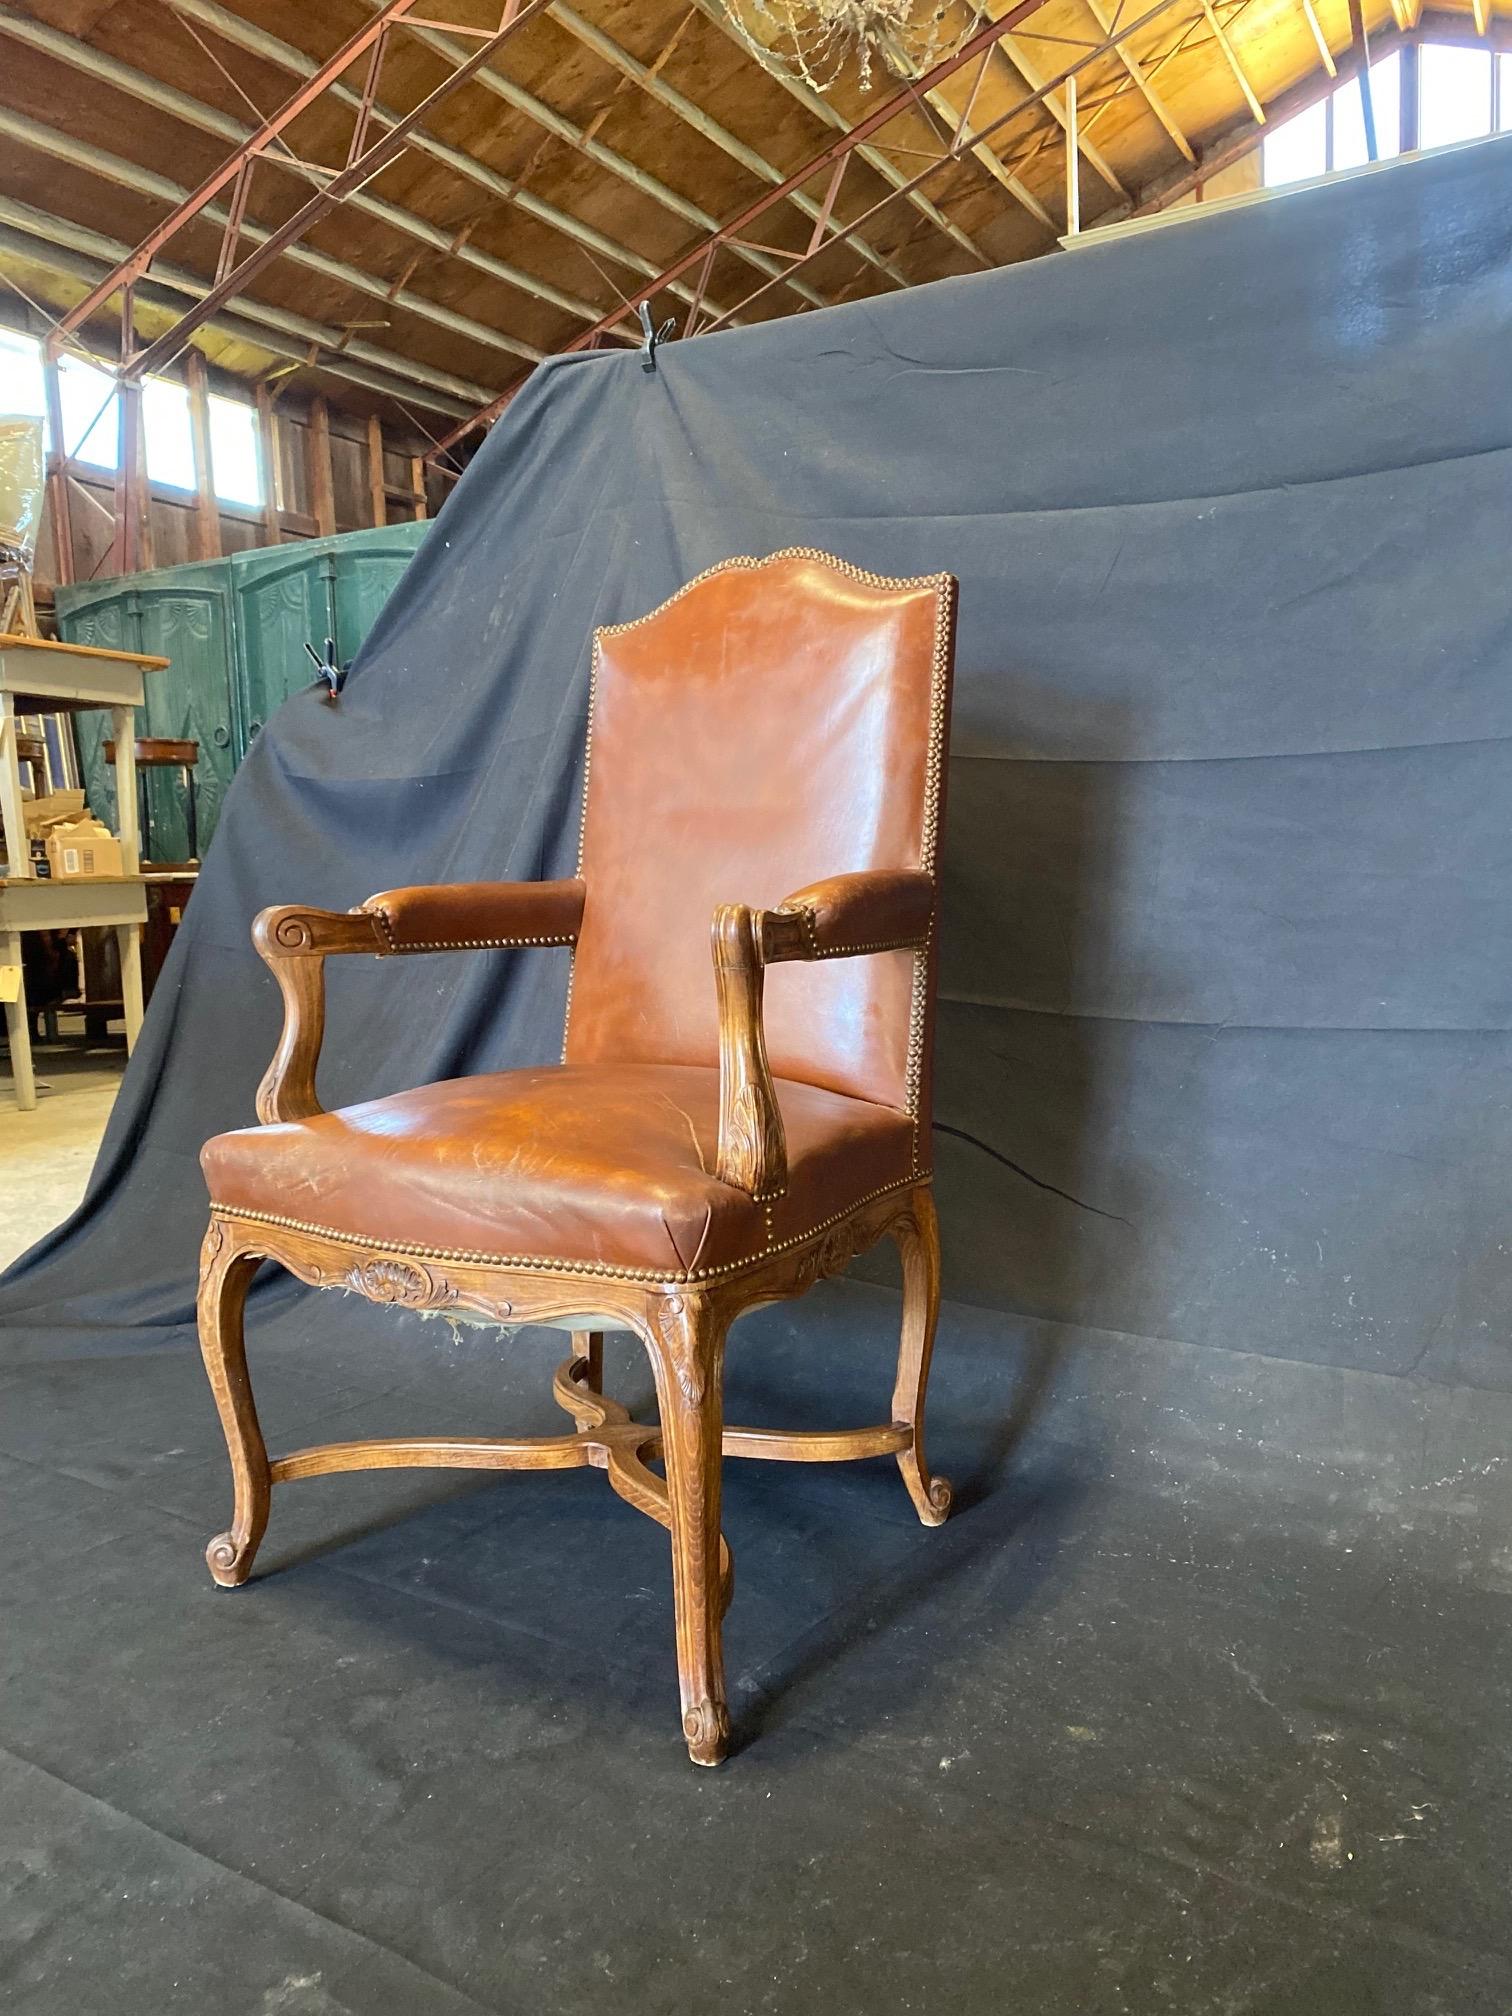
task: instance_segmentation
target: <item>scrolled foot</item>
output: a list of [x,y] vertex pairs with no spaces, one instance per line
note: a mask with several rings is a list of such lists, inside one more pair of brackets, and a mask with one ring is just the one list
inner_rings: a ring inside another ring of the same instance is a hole
[[683,1728],[692,1762],[704,1766],[715,1766],[725,1760],[729,1739],[729,1721],[726,1705],[710,1700],[705,1700],[689,1708],[683,1715]]
[[899,1469],[920,1520],[927,1527],[939,1527],[948,1518],[953,1504],[953,1487],[947,1478],[937,1475],[932,1476],[923,1468],[917,1452],[904,1450],[898,1457]]
[[208,1545],[205,1557],[212,1577],[218,1585],[228,1588],[241,1586],[250,1574],[257,1543],[254,1539],[239,1542],[234,1534],[229,1531],[216,1536]]

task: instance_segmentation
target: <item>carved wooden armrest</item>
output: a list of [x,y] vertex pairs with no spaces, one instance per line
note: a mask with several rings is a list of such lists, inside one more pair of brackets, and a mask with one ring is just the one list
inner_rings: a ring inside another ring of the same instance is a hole
[[360,953],[378,957],[457,949],[575,944],[584,902],[584,884],[575,881],[430,885],[384,892],[346,914],[291,905],[264,909],[253,922],[253,943],[277,980],[286,1010],[279,1044],[257,1093],[257,1115],[262,1124],[305,1119],[321,1112],[315,1084],[325,1020],[324,957]]
[[927,942],[935,906],[935,884],[923,870],[896,870],[844,874],[807,886],[770,911],[734,904],[716,909],[712,932],[720,1028],[720,1113],[716,1171],[719,1180],[760,1199],[780,1194],[787,1182],[785,1136],[766,1051],[763,1018],[764,969],[770,964],[793,960],[815,960],[921,947]]

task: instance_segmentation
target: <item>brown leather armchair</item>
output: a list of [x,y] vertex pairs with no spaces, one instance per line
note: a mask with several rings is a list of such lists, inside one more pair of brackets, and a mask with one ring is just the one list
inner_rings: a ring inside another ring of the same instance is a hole
[[[249,1575],[276,1482],[368,1467],[602,1468],[620,1496],[670,1529],[684,1736],[696,1763],[718,1763],[729,1739],[720,1637],[733,1576],[719,1521],[723,1455],[822,1462],[894,1454],[922,1522],[942,1523],[951,1491],[924,1460],[924,1398],[938,1302],[938,1240],[930,1187],[930,1083],[937,885],[956,589],[950,576],[884,580],[817,552],[797,550],[711,569],[646,617],[596,632],[579,871],[573,881],[397,889],[344,914],[288,907],[263,911],[253,934],[285,997],[284,1035],[257,1097],[259,1127],[217,1136],[202,1154],[212,1202],[198,1297],[201,1344],[235,1472],[235,1519],[206,1553],[215,1581],[233,1587]],[[269,1461],[249,1385],[241,1320],[248,1284],[264,1257],[310,1282],[421,1310],[466,1310],[501,1324],[548,1323],[575,1333],[554,1390],[577,1432],[547,1438],[413,1438],[320,1445]],[[325,1114],[315,1093],[327,955],[403,956],[492,947],[572,947],[564,1062],[436,1084]],[[901,1346],[889,1419],[875,1426],[810,1433],[724,1426],[721,1370],[727,1326],[745,1309],[800,1293],[887,1235],[900,1246],[905,1279]],[[602,1333],[633,1331],[650,1353],[661,1419],[645,1426],[602,1392]]]

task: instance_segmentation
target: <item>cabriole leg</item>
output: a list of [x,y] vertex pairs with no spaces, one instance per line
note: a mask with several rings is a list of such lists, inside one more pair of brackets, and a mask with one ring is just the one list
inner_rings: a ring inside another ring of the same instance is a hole
[[912,1444],[897,1454],[899,1469],[922,1523],[932,1527],[942,1525],[951,1508],[953,1489],[946,1478],[931,1476],[924,1449],[925,1402],[940,1296],[940,1251],[937,1219],[931,1189],[923,1186],[912,1194],[910,1215],[895,1226],[892,1234],[899,1248],[903,1274],[902,1332],[892,1410],[894,1423],[912,1428]]
[[235,1248],[222,1225],[212,1219],[202,1250],[197,1313],[201,1350],[223,1428],[232,1465],[235,1498],[232,1527],[209,1542],[205,1558],[215,1581],[223,1587],[236,1587],[247,1578],[267,1523],[271,1490],[268,1459],[255,1408],[246,1364],[243,1319],[248,1290],[259,1263],[257,1256],[242,1254]]
[[670,1512],[678,1661],[683,1727],[691,1758],[700,1765],[722,1762],[728,1745],[729,1727],[722,1654],[722,1620],[728,1594],[728,1574],[722,1559],[720,1524],[722,1465],[722,1381],[726,1314],[706,1297],[691,1293],[666,1295],[653,1303],[648,1333],[657,1390]]

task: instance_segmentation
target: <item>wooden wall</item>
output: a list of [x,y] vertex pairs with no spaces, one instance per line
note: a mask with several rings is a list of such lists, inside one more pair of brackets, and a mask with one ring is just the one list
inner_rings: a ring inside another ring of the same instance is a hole
[[[429,499],[420,457],[426,443],[412,424],[382,414],[371,400],[363,411],[348,409],[333,400],[249,384],[206,367],[196,354],[173,376],[189,384],[192,399],[201,404],[211,391],[237,398],[261,411],[263,438],[277,469],[276,500],[256,508],[228,503],[209,494],[152,483],[139,521],[137,567],[142,570],[226,555],[251,548],[426,517],[439,499]],[[58,579],[96,580],[120,571],[113,549],[121,500],[115,474],[76,462],[67,482],[72,566],[63,566],[52,503],[44,516],[35,568],[39,602],[45,610]],[[39,335],[23,315],[0,313],[6,326]]]

